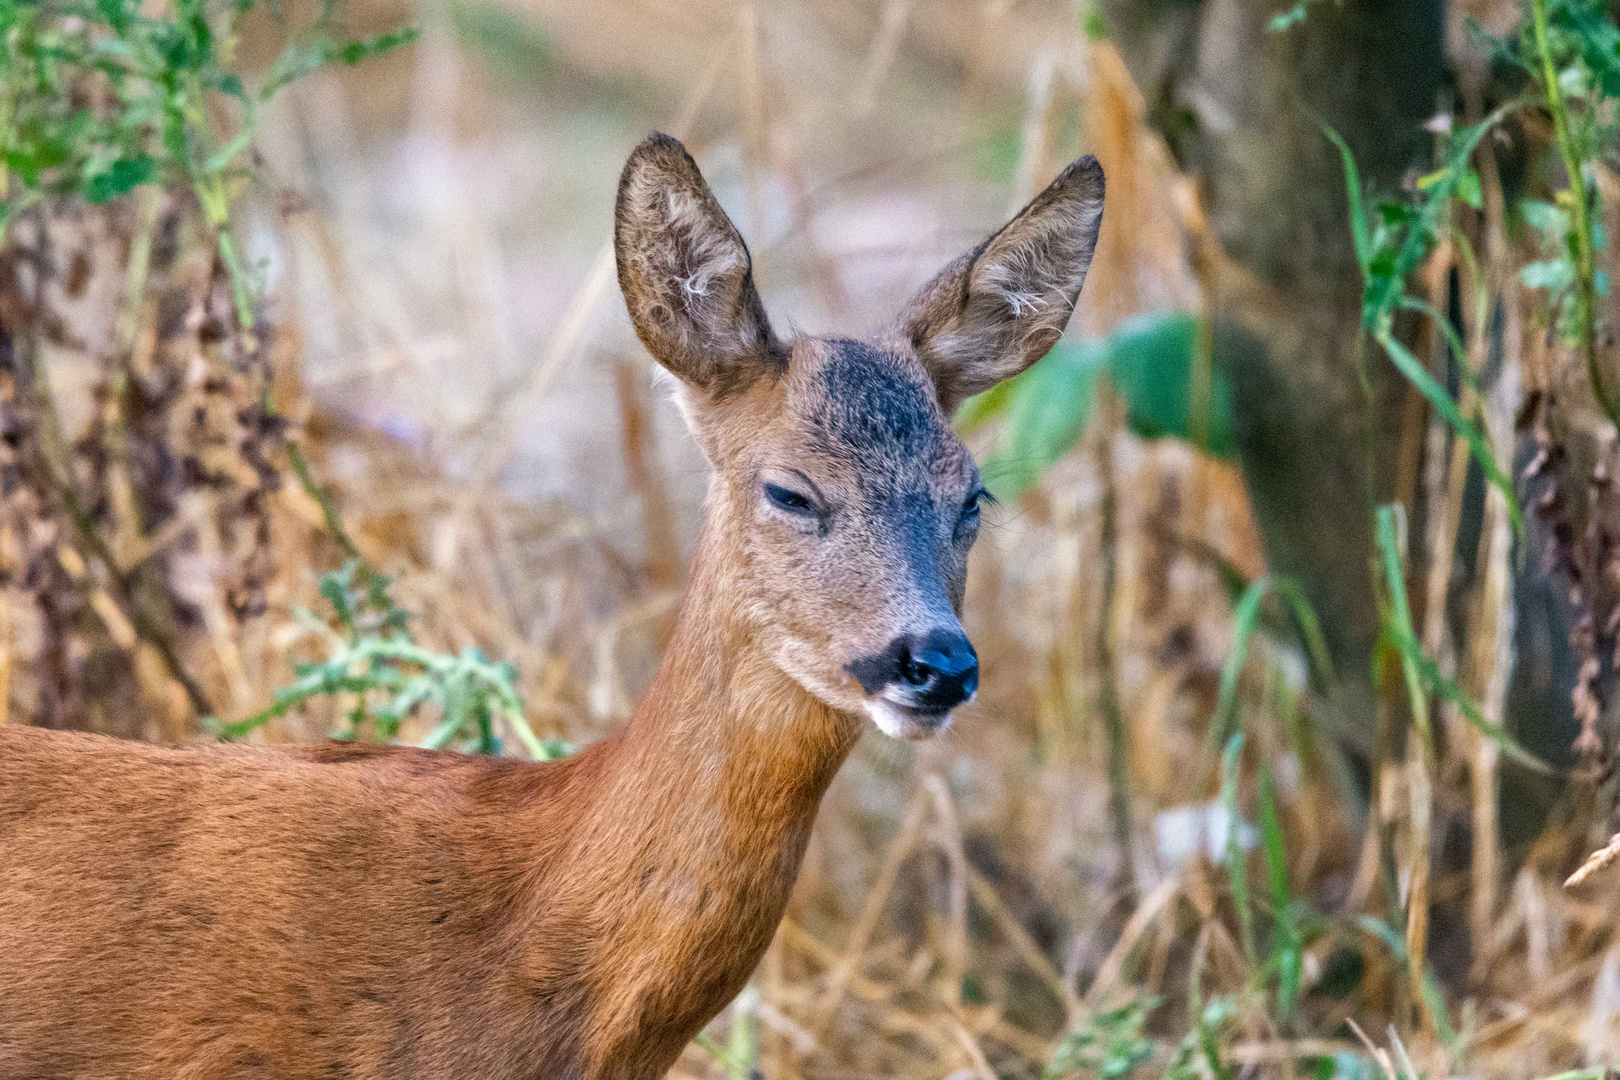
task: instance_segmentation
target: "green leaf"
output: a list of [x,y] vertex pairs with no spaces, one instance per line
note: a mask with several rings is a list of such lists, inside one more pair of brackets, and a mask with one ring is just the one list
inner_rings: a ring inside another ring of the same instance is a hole
[[460,42],[484,54],[493,66],[515,78],[530,82],[539,80],[556,68],[557,48],[533,18],[525,17],[502,5],[481,0],[455,0],[450,6],[453,27]]
[[1537,772],[1550,775],[1553,770],[1511,738],[1500,725],[1488,720],[1454,682],[1443,675],[1437,664],[1425,654],[1413,628],[1396,522],[1397,505],[1378,507],[1376,515],[1376,537],[1384,573],[1384,582],[1391,608],[1388,620],[1387,638],[1400,654],[1411,692],[1415,695],[1423,691],[1439,694],[1452,704],[1471,725],[1498,744],[1504,754]]
[[1260,775],[1259,808],[1262,849],[1265,860],[1273,910],[1280,930],[1292,934],[1292,925],[1288,918],[1292,905],[1291,891],[1288,876],[1286,849],[1276,803],[1275,785],[1269,767],[1262,764]]
[[1333,681],[1334,673],[1331,658],[1319,620],[1302,587],[1297,581],[1289,577],[1276,577],[1271,579],[1274,588],[1288,604],[1294,614],[1300,630],[1307,657],[1310,661],[1320,683],[1325,686]]
[[[1139,436],[1149,439],[1168,437],[1191,441],[1191,394],[1193,367],[1199,348],[1200,319],[1183,311],[1136,316],[1121,323],[1107,339],[1110,382],[1126,406],[1128,426]],[[1205,427],[1209,440],[1208,453],[1227,460],[1234,454],[1233,422],[1234,396],[1230,381],[1218,370],[1212,375]]]
[[417,40],[420,31],[415,27],[405,27],[364,39],[357,39],[342,43],[330,55],[347,66],[353,66],[367,59],[379,56]]
[[1259,619],[1262,601],[1271,588],[1270,579],[1262,578],[1251,583],[1237,604],[1233,618],[1233,640],[1222,668],[1212,732],[1217,742],[1225,740],[1234,727],[1234,716],[1238,682],[1247,659],[1250,638]]
[[156,169],[156,161],[150,156],[142,155],[131,158],[122,158],[113,162],[106,170],[86,178],[83,187],[85,200],[93,204],[104,203],[127,192],[151,179]]
[[1239,812],[1236,791],[1244,738],[1243,731],[1234,731],[1226,742],[1222,757],[1220,797],[1227,814],[1227,828],[1225,858],[1235,906],[1239,917],[1240,936],[1245,956],[1252,968],[1256,962],[1256,951],[1248,885],[1246,861],[1240,838],[1242,820]]
[[1282,33],[1296,25],[1303,23],[1307,15],[1308,0],[1302,0],[1289,8],[1273,14],[1268,22],[1268,30],[1273,33]]
[[1415,187],[1421,191],[1427,190],[1439,182],[1446,179],[1448,175],[1448,169],[1441,168],[1418,178],[1415,182]]
[[251,127],[245,127],[232,141],[213,154],[204,164],[201,170],[205,173],[213,173],[223,169],[250,144],[254,133]]
[[1469,168],[1460,175],[1457,188],[1457,197],[1461,199],[1472,209],[1479,210],[1483,209],[1481,180],[1477,172]]
[[95,8],[112,30],[119,35],[124,35],[128,30],[131,12],[126,5],[125,0],[96,0]]
[[1521,214],[1528,225],[1543,235],[1547,241],[1558,244],[1569,228],[1569,222],[1567,214],[1552,203],[1538,200],[1525,199],[1520,201],[1519,206]]
[[1018,379],[1009,379],[988,390],[969,398],[960,406],[954,419],[954,425],[958,432],[964,436],[973,434],[992,420],[1005,415],[1016,388],[1019,384]]
[[1325,684],[1333,678],[1331,661],[1318,619],[1299,584],[1288,577],[1268,577],[1255,580],[1244,591],[1234,608],[1233,623],[1233,640],[1222,669],[1212,730],[1213,739],[1223,741],[1234,727],[1235,706],[1238,681],[1247,658],[1250,640],[1262,613],[1261,604],[1268,593],[1275,591],[1287,602],[1298,623],[1306,653],[1319,680]]
[[1042,1074],[1042,1080],[1054,1080],[1079,1074],[1096,1077],[1100,1080],[1122,1080],[1151,1058],[1156,1049],[1156,1042],[1142,1033],[1148,1017],[1161,1003],[1158,997],[1133,1001],[1113,1009],[1091,1013],[1067,1036],[1054,1052]]
[[1575,268],[1567,257],[1528,263],[1521,268],[1519,274],[1520,281],[1525,287],[1544,289],[1556,294],[1569,289],[1575,284]]
[[1348,145],[1335,129],[1323,123],[1322,130],[1339,151],[1346,186],[1352,239],[1358,262],[1366,278],[1372,254],[1372,246],[1367,224],[1359,171],[1353,155]]
[[1277,809],[1275,787],[1269,766],[1262,762],[1260,773],[1259,804],[1261,843],[1266,869],[1276,932],[1278,979],[1277,993],[1280,1013],[1285,1023],[1290,1019],[1299,990],[1302,961],[1298,933],[1292,920],[1292,900],[1284,838]]
[[[1077,443],[1088,423],[1097,373],[1106,368],[1113,388],[1125,405],[1127,425],[1140,437],[1190,439],[1191,380],[1200,345],[1199,319],[1183,311],[1142,315],[1124,321],[1103,341],[1063,341],[1024,374],[966,402],[955,423],[966,434],[999,417],[1006,423],[996,448],[984,462],[984,473],[993,492],[1000,498],[1016,498]],[[1219,370],[1212,373],[1205,427],[1211,454],[1227,459],[1234,453],[1234,393],[1229,379]]]
[[[1422,977],[1422,994],[1430,1015],[1434,1018],[1441,1042],[1455,1059],[1461,1051],[1460,1043],[1447,1006],[1444,995],[1430,968],[1426,965]],[[1360,928],[1382,941],[1397,961],[1403,965],[1409,964],[1404,935],[1381,919],[1371,916],[1362,916],[1355,921]]]
[[1458,435],[1468,443],[1472,454],[1482,467],[1489,482],[1503,493],[1515,531],[1522,532],[1522,522],[1511,482],[1498,466],[1487,440],[1480,428],[1464,417],[1454,400],[1425,367],[1385,328],[1380,328],[1375,336],[1398,369],[1430,402]]
[[1085,430],[1093,400],[1096,377],[1107,361],[1106,346],[1099,342],[1060,342],[1046,357],[1016,379],[1006,384],[1004,400],[986,402],[976,413],[995,408],[1005,409],[1006,424],[999,448],[984,461],[982,471],[992,492],[1001,499],[1015,498],[1032,485],[1076,443]]

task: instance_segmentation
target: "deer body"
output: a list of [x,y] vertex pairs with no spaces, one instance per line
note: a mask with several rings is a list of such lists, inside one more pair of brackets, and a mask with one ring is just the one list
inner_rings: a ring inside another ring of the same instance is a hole
[[949,429],[948,414],[963,397],[1031,364],[1060,334],[1084,278],[1101,211],[1101,171],[1079,162],[1004,230],[947,269],[877,341],[774,340],[753,287],[746,250],[679,143],[655,135],[633,154],[621,184],[616,231],[621,285],[640,338],[683,385],[682,408],[712,464],[708,516],[672,642],[645,698],[625,730],[560,763],[538,764],[351,743],[296,747],[150,747],[86,735],[0,727],[0,1076],[22,1080],[422,1080],[657,1077],[744,984],[781,920],[821,797],[870,716],[888,733],[917,737],[937,731],[977,684],[977,662],[955,616],[977,517],[978,473]]
[[0,1075],[11,1077],[197,1078],[512,1078],[659,1075],[705,1022],[740,990],[776,930],[822,794],[860,731],[853,717],[835,712],[728,641],[725,613],[698,609],[711,589],[698,579],[663,667],[636,719],[622,732],[562,762],[543,764],[345,743],[281,748],[162,748],[79,734],[0,727],[0,845],[7,867],[0,893]]

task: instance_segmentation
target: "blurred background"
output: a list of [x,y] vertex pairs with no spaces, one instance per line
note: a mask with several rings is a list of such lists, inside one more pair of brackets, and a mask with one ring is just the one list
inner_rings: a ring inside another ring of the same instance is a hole
[[[965,621],[985,666],[981,695],[936,742],[904,745],[870,732],[829,792],[787,918],[750,988],[683,1058],[674,1076],[867,1077],[1602,1075],[1620,1060],[1620,951],[1613,871],[1562,884],[1614,832],[1615,435],[1604,376],[1620,381],[1607,286],[1620,38],[1606,5],[1588,0],[1099,0],[350,0],[255,9],[229,18],[186,122],[211,131],[213,155],[164,158],[133,120],[66,173],[49,124],[118,110],[117,83],[58,73],[56,114],[39,82],[6,78],[9,215],[0,254],[0,719],[166,741],[377,737],[543,756],[596,740],[625,722],[656,667],[701,518],[706,470],[630,329],[611,269],[611,207],[624,156],[653,128],[682,137],[752,248],[755,276],[777,329],[862,334],[886,321],[936,269],[998,227],[1075,156],[1096,153],[1109,176],[1099,253],[1065,342],[1025,378],[967,406],[959,422],[998,495],[973,557]],[[389,661],[441,681],[401,703],[398,682],[339,687],[357,641],[401,628],[440,662]],[[128,34],[49,3],[8,53],[19,74],[29,33]],[[312,25],[378,46],[283,51]],[[302,75],[261,105],[253,91],[281,72]],[[526,730],[501,710],[508,689],[521,697]],[[160,21],[172,6],[153,0],[124,7]]]

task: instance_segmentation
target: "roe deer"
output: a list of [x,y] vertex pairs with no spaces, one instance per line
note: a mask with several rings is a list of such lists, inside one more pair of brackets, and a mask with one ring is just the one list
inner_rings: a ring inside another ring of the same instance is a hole
[[823,793],[870,717],[887,734],[915,739],[940,730],[978,685],[978,662],[958,617],[983,488],[948,419],[963,399],[1027,368],[1059,339],[1079,295],[1099,230],[1105,181],[1094,159],[1076,161],[1004,228],[948,266],[888,327],[867,340],[774,336],[751,277],[750,254],[680,142],[655,133],[633,151],[620,182],[614,222],[618,277],[637,335],[677,381],[680,408],[712,467],[705,524],[672,640],[646,697],[625,729],[563,762],[540,764],[371,745],[155,747],[81,734],[0,727],[0,1077],[126,1080],[477,1080],[657,1077],[742,987],[774,935]]

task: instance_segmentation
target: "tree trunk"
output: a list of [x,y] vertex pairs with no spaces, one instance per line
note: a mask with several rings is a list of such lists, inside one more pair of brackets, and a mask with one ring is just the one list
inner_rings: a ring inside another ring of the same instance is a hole
[[1393,193],[1407,168],[1424,160],[1429,138],[1421,124],[1435,109],[1444,63],[1444,5],[1438,0],[1313,3],[1304,24],[1278,34],[1267,28],[1279,0],[1104,0],[1116,38],[1159,126],[1184,166],[1202,178],[1211,227],[1232,264],[1216,277],[1217,356],[1236,386],[1239,451],[1271,567],[1300,581],[1321,619],[1341,681],[1330,713],[1351,743],[1369,747],[1374,728],[1368,661],[1380,628],[1370,574],[1371,506],[1394,494],[1399,418],[1406,386],[1373,345],[1366,348],[1364,391],[1357,367],[1361,281],[1347,223],[1345,184],[1338,155],[1320,127],[1327,123],[1346,138],[1369,185]]

